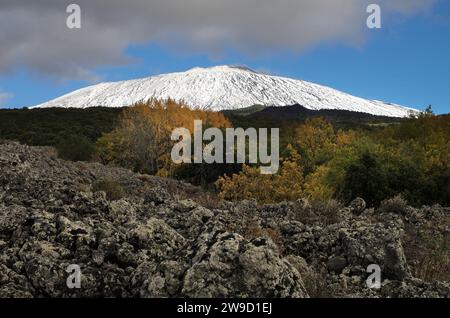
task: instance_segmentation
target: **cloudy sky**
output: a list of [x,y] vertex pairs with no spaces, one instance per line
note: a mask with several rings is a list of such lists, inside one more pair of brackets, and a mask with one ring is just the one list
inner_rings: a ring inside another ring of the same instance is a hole
[[[450,87],[449,0],[276,0],[116,0],[0,0],[0,107],[19,107],[37,104],[84,86],[101,81],[110,81],[149,76],[158,73],[184,70],[197,66],[208,66],[220,64],[241,64],[258,70],[320,83],[363,97],[384,100],[418,108],[433,104],[438,112],[449,112]],[[375,2],[382,7],[382,30],[369,30],[366,25],[367,5]],[[66,27],[66,8],[71,2],[81,6],[81,29],[71,30]]]

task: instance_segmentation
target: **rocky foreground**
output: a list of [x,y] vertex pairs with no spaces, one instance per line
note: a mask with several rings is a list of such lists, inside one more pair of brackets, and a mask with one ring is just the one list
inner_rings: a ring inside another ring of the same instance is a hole
[[[61,160],[48,148],[35,148],[4,141],[0,146],[0,297],[450,297],[450,285],[444,280],[423,280],[413,277],[415,261],[407,258],[405,250],[415,248],[408,234],[432,224],[433,234],[438,238],[448,236],[450,209],[437,206],[415,209],[392,201],[378,210],[366,209],[363,199],[357,199],[347,208],[332,202],[317,206],[304,201],[261,206],[249,201],[237,203],[217,202],[196,187],[171,180],[137,174],[122,169],[103,166],[99,164],[66,162]],[[382,270],[382,287],[378,290],[366,287],[367,269],[368,264],[378,264]],[[78,265],[82,272],[80,289],[69,289],[66,282],[69,275],[65,270],[72,264]]]

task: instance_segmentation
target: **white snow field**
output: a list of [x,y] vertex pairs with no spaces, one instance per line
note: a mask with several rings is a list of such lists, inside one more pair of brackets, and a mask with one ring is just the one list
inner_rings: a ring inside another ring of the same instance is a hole
[[244,108],[255,105],[272,106],[288,106],[298,104],[312,110],[329,109],[344,110],[367,113],[375,115],[395,117],[405,117],[418,111],[414,109],[375,100],[368,100],[350,95],[331,88],[304,81],[258,73],[246,68],[231,66],[217,66],[209,68],[196,68],[183,72],[159,75],[141,79],[98,84],[78,90],[35,107],[40,108],[56,107],[71,108],[85,108],[98,106],[113,107],[120,107],[129,106],[136,102],[152,98],[163,99],[171,98],[178,101],[184,101],[187,105],[204,109],[217,111]]

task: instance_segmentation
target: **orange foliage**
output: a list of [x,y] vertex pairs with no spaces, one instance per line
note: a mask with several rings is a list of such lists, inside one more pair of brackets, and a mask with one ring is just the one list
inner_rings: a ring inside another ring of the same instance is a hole
[[229,121],[220,113],[190,108],[186,105],[170,99],[163,101],[151,99],[145,102],[140,102],[124,110],[121,116],[118,128],[100,138],[97,143],[100,155],[103,161],[107,163],[112,162],[138,171],[165,176],[170,175],[174,167],[170,158],[170,153],[173,143],[170,138],[173,130],[180,127],[186,128],[193,132],[194,120],[203,120],[203,127],[213,127],[222,128],[231,127]]

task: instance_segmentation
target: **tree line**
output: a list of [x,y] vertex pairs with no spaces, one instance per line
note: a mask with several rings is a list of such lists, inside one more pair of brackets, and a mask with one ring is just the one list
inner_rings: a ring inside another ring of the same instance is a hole
[[[38,111],[32,110],[0,111],[0,138],[18,140],[26,144],[55,146],[63,158],[73,160],[92,160],[121,166],[145,173],[185,180],[216,192],[220,198],[228,200],[255,199],[262,203],[269,203],[306,198],[313,201],[336,199],[346,203],[356,197],[362,197],[372,206],[378,206],[383,200],[400,195],[412,205],[433,204],[437,203],[448,206],[450,198],[450,115],[435,116],[429,111],[418,116],[399,121],[373,125],[369,124],[342,127],[322,117],[312,117],[299,121],[272,121],[263,119],[268,128],[280,128],[280,145],[281,165],[277,175],[261,175],[258,166],[235,164],[191,164],[175,165],[169,156],[174,141],[170,140],[171,131],[179,126],[192,130],[194,120],[202,120],[205,127],[225,128],[237,125],[234,117],[215,112],[193,109],[172,100],[160,101],[152,99],[124,109],[52,110]],[[254,125],[254,121],[246,121],[246,116],[240,116],[237,120],[240,127]]]

